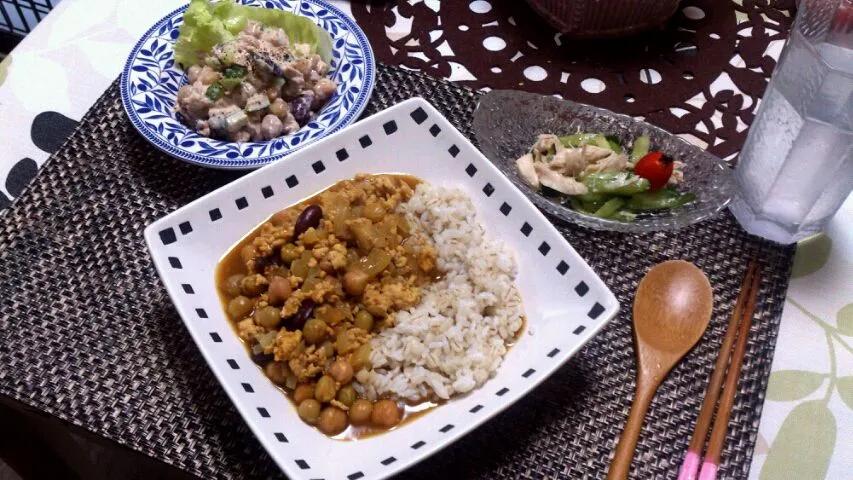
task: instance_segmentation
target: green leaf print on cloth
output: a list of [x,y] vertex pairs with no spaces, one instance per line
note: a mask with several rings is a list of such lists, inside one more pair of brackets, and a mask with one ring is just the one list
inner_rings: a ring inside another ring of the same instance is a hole
[[832,247],[832,239],[825,234],[821,234],[802,241],[798,244],[796,254],[794,260],[791,274],[792,278],[797,278],[809,275],[814,273],[821,269],[826,263],[829,258]]
[[760,475],[760,480],[784,480],[825,479],[836,440],[836,419],[823,400],[807,401],[796,406],[786,418],[774,440]]
[[[853,303],[842,307],[837,314],[837,327],[818,317],[789,295],[787,302],[798,310],[822,329],[826,339],[830,372],[824,373],[796,370],[783,370],[772,373],[767,393],[768,400],[791,401],[802,399],[820,389],[824,395],[822,399],[803,402],[795,406],[785,419],[771,445],[760,474],[760,480],[795,479],[821,480],[825,478],[836,443],[836,419],[827,405],[836,392],[848,408],[853,409],[853,376],[840,376],[837,349],[841,348],[853,355],[853,347],[845,337],[853,333]],[[846,447],[849,443],[842,441],[842,448]]]
[[815,372],[800,370],[782,370],[776,371],[771,374],[767,391],[766,398],[773,401],[790,401],[802,399],[814,392],[820,387],[827,375]]
[[837,387],[837,391],[842,400],[847,406],[849,408],[853,411],[853,376],[846,376],[838,379]]
[[850,303],[841,308],[837,314],[837,328],[839,333],[846,336],[853,336],[853,303]]
[[12,55],[7,55],[0,63],[0,85],[2,85],[7,77],[8,71],[12,61]]

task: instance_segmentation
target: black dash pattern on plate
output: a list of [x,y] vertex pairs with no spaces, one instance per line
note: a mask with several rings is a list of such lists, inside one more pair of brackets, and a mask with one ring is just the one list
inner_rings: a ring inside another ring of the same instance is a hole
[[418,124],[422,123],[426,120],[428,116],[426,112],[420,107],[419,107],[410,113],[411,118]]
[[593,319],[593,320],[598,318],[604,311],[605,309],[600,303],[596,302],[593,306],[588,313],[589,318]]
[[161,241],[164,245],[169,245],[177,241],[177,238],[173,228],[169,227],[160,231],[159,234]]

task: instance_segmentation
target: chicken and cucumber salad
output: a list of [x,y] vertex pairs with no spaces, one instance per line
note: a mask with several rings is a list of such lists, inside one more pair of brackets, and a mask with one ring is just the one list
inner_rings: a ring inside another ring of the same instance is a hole
[[328,34],[308,19],[285,11],[238,5],[232,0],[223,0],[213,3],[206,0],[193,0],[184,15],[184,19],[175,48],[175,60],[184,67],[189,82],[178,91],[175,108],[182,120],[201,135],[236,142],[268,140],[294,132],[311,120],[336,91],[337,85],[329,76],[330,39]]
[[649,137],[637,137],[628,148],[622,145],[618,138],[598,133],[579,132],[564,137],[548,133],[539,135],[528,153],[516,160],[516,166],[520,177],[532,187],[549,196],[561,196],[572,209],[593,216],[620,221],[633,221],[638,214],[671,209],[695,200],[694,194],[678,190],[683,181],[683,164],[658,151],[650,151]]

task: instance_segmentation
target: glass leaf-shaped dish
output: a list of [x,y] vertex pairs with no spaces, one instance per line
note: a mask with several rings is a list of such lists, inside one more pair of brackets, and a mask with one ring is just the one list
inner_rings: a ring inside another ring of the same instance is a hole
[[[730,202],[734,189],[731,170],[726,162],[662,129],[638,120],[603,109],[543,95],[511,90],[494,90],[480,97],[479,104],[474,114],[473,130],[481,151],[494,163],[539,207],[548,214],[590,228],[635,233],[677,229],[714,216]],[[571,208],[566,197],[547,197],[524,182],[516,171],[515,160],[527,152],[539,134],[548,133],[566,135],[578,132],[597,132],[618,137],[623,145],[630,145],[635,138],[644,135],[650,138],[651,149],[661,151],[678,161],[684,162],[684,182],[678,189],[694,193],[696,200],[683,206],[657,213],[640,214],[632,223],[599,218],[576,211]]]

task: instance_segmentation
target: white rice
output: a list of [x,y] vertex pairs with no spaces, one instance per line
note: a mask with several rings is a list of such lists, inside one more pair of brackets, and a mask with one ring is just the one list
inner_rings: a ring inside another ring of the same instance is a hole
[[370,399],[386,394],[411,400],[419,400],[436,397],[446,399],[481,386],[494,375],[507,351],[507,342],[513,340],[523,323],[523,308],[515,280],[517,268],[513,252],[500,242],[486,238],[484,230],[475,217],[475,209],[470,199],[460,190],[420,183],[412,199],[398,208],[413,225],[419,225],[430,238],[438,251],[438,267],[444,274],[441,280],[423,288],[421,303],[414,308],[396,313],[395,326],[384,330],[371,340],[373,371],[360,373],[358,378]]

